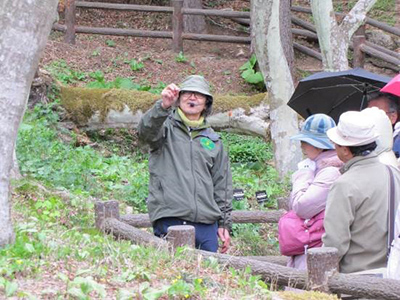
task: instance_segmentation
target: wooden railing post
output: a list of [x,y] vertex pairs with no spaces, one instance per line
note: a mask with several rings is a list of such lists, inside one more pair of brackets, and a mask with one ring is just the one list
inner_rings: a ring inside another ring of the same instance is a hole
[[364,67],[365,55],[361,48],[361,45],[365,43],[366,39],[365,34],[365,25],[361,25],[354,35],[353,40],[353,67]]
[[66,0],[65,9],[65,16],[66,32],[64,38],[64,42],[71,44],[75,44],[75,31],[76,15],[76,11],[75,0]]
[[179,225],[177,226],[172,226],[168,227],[168,232],[166,237],[167,241],[171,243],[174,250],[178,247],[187,246],[194,248],[195,246],[195,230],[194,226],[188,225]]
[[119,203],[120,202],[112,200],[114,201],[100,201],[95,203],[95,225],[97,229],[103,230],[103,224],[106,218],[114,218],[118,220],[120,219],[119,208]]
[[173,8],[173,17],[172,21],[173,33],[173,51],[176,53],[183,51],[183,41],[182,37],[183,29],[183,13],[182,15],[183,0],[171,0],[171,1]]
[[309,289],[324,292],[329,294],[328,279],[337,273],[338,273],[339,267],[338,251],[336,248],[328,247],[322,247],[318,248],[312,248],[307,251],[308,287]]

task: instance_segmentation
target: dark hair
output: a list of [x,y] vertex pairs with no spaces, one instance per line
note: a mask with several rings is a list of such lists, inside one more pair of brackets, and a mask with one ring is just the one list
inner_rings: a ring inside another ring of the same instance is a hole
[[203,112],[203,116],[206,117],[210,115],[212,111],[213,98],[209,96],[206,96],[205,110]]
[[369,103],[380,98],[384,98],[388,100],[389,106],[389,112],[397,112],[399,111],[400,97],[388,93],[378,92],[374,92],[367,95],[367,103]]
[[368,144],[360,146],[350,146],[348,147],[353,156],[365,156],[371,153],[377,146],[376,142],[373,142]]

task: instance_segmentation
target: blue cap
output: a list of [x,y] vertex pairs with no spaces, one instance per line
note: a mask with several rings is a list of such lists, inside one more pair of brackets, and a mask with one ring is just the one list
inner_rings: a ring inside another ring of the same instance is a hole
[[307,118],[301,129],[300,133],[296,135],[291,137],[292,140],[298,140],[303,141],[317,148],[322,149],[335,149],[333,144],[328,137],[326,133],[330,129],[336,127],[335,121],[327,115],[323,114],[314,114]]

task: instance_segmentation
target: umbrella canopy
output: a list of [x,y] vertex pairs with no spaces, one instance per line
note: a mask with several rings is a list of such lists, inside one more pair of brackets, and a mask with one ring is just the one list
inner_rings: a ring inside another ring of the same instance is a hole
[[400,97],[400,74],[394,77],[394,78],[381,89],[381,92],[389,93]]
[[317,113],[323,113],[329,115],[337,122],[341,114],[346,111],[353,110],[361,110],[365,105],[366,95],[371,92],[378,91],[390,81],[389,77],[378,75],[359,68],[336,72],[322,72],[316,73],[300,81],[294,93],[288,103],[288,105],[304,118]]

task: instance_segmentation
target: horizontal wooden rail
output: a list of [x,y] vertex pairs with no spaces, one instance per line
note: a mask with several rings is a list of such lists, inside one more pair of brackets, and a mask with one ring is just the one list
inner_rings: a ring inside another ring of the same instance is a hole
[[173,8],[169,6],[156,6],[142,5],[124,4],[110,3],[96,2],[76,1],[76,7],[92,9],[103,9],[114,10],[131,11],[154,12],[171,13],[173,12]]
[[243,44],[250,44],[251,42],[251,38],[249,37],[232,36],[218,35],[202,34],[186,33],[182,33],[182,38],[185,40],[208,41],[215,42],[236,43]]
[[369,55],[383,60],[396,66],[400,69],[400,59],[398,59],[394,57],[380,51],[366,44],[361,44],[360,47],[361,51]]
[[[285,213],[285,210],[273,210],[269,211],[232,211],[232,221],[235,223],[277,223],[282,215]],[[139,228],[151,227],[151,223],[148,214],[128,214],[120,217],[121,221],[122,221],[132,226]]]
[[309,22],[303,20],[297,17],[293,16],[291,18],[293,24],[297,25],[306,29],[312,32],[316,33],[316,27],[312,24]]
[[[138,30],[130,29],[108,28],[79,26],[75,27],[75,33],[97,34],[104,35],[127,36],[139,37],[162,38],[167,38],[172,39],[173,35],[172,32],[162,31],[154,31]],[[183,33],[181,37],[185,40],[189,40],[218,42],[235,43],[246,44],[250,44],[251,40],[250,37],[229,36],[219,35],[198,34],[190,33]],[[66,31],[66,25],[54,24],[52,29],[64,32]]]
[[312,49],[295,42],[293,44],[294,49],[295,49],[305,54],[315,58],[321,61],[322,61],[322,55],[318,52]]
[[[150,12],[173,13],[173,7],[167,6],[156,6],[142,5],[124,4],[110,3],[94,2],[76,1],[76,7],[92,9],[106,9],[111,10],[134,11]],[[250,18],[250,12],[231,11],[225,10],[205,9],[183,8],[182,11],[183,14],[192,15],[199,15],[212,16],[240,18]]]
[[373,43],[368,41],[365,41],[365,45],[366,45],[373,48],[386,54],[394,57],[398,59],[400,59],[400,53],[390,50],[384,47]]
[[[93,27],[81,26],[76,26],[75,29],[76,33],[96,34],[105,35],[127,36],[140,37],[163,38],[172,38],[172,32],[162,31],[154,31],[138,30],[130,29],[108,28]],[[60,31],[66,31],[66,25],[54,24],[53,29]]]
[[[369,17],[366,17],[366,24],[373,26],[388,32],[395,35],[400,36],[400,29],[398,28],[393,27],[383,22],[378,21]],[[312,10],[309,8],[297,6],[292,6],[291,9],[293,11],[305,13],[312,14]],[[334,13],[339,16],[344,16],[344,14],[339,12]]]
[[313,40],[318,40],[318,38],[317,34],[311,31],[307,30],[300,29],[296,28],[292,28],[292,31],[293,35],[297,35],[302,36],[309,38]]

